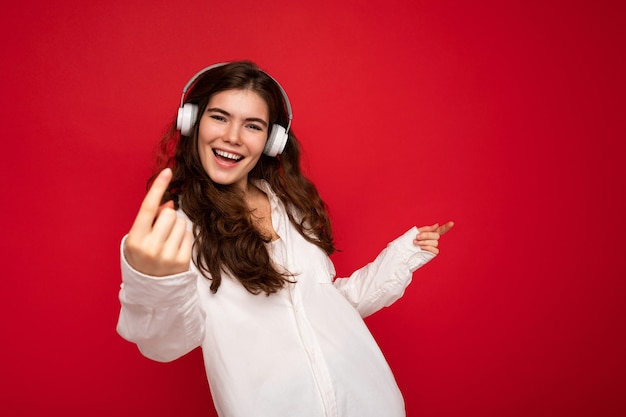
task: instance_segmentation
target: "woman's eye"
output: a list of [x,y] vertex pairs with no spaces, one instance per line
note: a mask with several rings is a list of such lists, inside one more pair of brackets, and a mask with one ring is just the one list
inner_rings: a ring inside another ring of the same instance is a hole
[[209,116],[215,120],[220,121],[222,122],[226,120],[223,116],[217,115],[214,114],[214,115]]
[[262,131],[262,128],[259,126],[255,124],[252,124],[248,125],[249,128],[253,130]]

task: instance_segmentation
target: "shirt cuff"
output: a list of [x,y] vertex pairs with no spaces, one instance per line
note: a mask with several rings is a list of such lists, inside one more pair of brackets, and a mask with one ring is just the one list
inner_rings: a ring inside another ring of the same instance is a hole
[[197,280],[197,274],[190,269],[189,271],[172,275],[161,277],[157,277],[144,274],[133,268],[127,261],[124,255],[124,247],[127,235],[122,240],[120,247],[120,257],[122,276],[122,288],[127,302],[148,305],[161,305],[159,306],[180,304],[181,300],[187,299],[190,295],[190,292],[195,292],[197,289],[195,284]]
[[398,252],[406,259],[407,265],[410,271],[413,272],[434,258],[436,255],[431,252],[423,250],[417,245],[416,246],[413,242],[419,232],[416,226],[414,226],[390,244]]

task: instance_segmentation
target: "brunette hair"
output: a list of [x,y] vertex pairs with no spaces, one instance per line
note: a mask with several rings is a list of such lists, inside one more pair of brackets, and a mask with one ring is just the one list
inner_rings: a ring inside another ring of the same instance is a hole
[[[194,245],[193,262],[204,277],[211,280],[211,292],[216,293],[221,283],[222,271],[229,272],[252,294],[273,294],[295,278],[287,272],[278,270],[271,260],[266,244],[271,238],[263,235],[253,224],[250,211],[244,201],[241,190],[233,186],[214,183],[203,168],[198,151],[198,130],[199,122],[211,97],[220,91],[249,89],[258,94],[268,104],[270,124],[288,125],[288,118],[281,89],[272,78],[253,63],[248,61],[239,61],[210,69],[199,77],[188,92],[185,102],[198,104],[198,116],[190,136],[181,136],[174,122],[161,140],[156,172],[166,167],[172,167],[173,176],[167,191],[164,196],[164,201],[173,200],[177,209],[179,205],[193,223]],[[319,247],[329,255],[335,251],[334,242],[327,208],[313,183],[303,175],[300,164],[300,145],[291,129],[284,151],[277,158],[263,154],[249,175],[249,179],[261,179],[268,182],[273,191],[285,206],[290,221],[304,238]],[[155,172],[148,182],[149,186],[156,176]]]

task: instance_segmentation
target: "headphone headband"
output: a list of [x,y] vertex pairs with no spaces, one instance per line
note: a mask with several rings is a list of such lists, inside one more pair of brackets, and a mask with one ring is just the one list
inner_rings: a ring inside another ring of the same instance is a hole
[[[187,82],[182,91],[180,105],[181,109],[183,107],[186,94],[188,90],[195,82],[199,77],[210,70],[230,64],[230,62],[223,62],[221,63],[213,64],[199,71]],[[291,107],[289,99],[284,89],[277,80],[268,73],[260,69],[259,69],[262,73],[266,75],[274,82],[281,92],[288,116],[288,124],[286,128],[286,133],[289,132],[293,116]]]

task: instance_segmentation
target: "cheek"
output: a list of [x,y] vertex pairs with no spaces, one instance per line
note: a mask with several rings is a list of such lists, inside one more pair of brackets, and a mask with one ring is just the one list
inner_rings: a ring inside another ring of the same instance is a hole
[[208,153],[212,153],[209,147],[210,143],[213,142],[216,135],[215,129],[211,128],[210,124],[201,124],[198,131],[197,146],[196,144],[198,154],[200,157],[202,162],[204,163]]
[[260,135],[249,139],[246,143],[248,148],[252,154],[260,154],[264,151],[265,145],[267,141],[267,137],[264,135]]
[[198,130],[198,144],[200,145],[205,144],[213,138],[215,138],[218,133],[214,125],[210,123],[205,123],[203,118],[200,122]]
[[197,154],[202,165],[202,166],[206,167],[207,161],[214,156],[213,154],[207,140],[202,138],[201,135],[199,135],[196,147]]
[[263,153],[263,151],[265,147],[266,140],[262,140],[262,141],[257,142],[255,146],[255,152],[259,154]]
[[205,166],[208,157],[208,153],[209,151],[199,140],[197,148],[197,150],[200,161],[203,166]]

